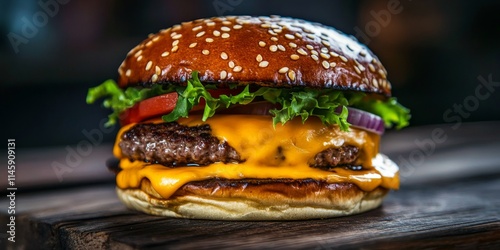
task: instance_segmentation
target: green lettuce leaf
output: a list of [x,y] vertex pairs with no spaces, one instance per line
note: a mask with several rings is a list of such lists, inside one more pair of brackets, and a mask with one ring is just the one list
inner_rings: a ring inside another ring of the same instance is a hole
[[86,101],[87,104],[91,104],[101,98],[105,98],[103,102],[103,106],[114,111],[108,116],[108,120],[105,126],[111,126],[117,123],[120,114],[137,103],[145,99],[159,95],[172,92],[173,86],[165,89],[161,86],[155,85],[151,88],[145,88],[139,89],[130,87],[124,90],[119,87],[114,80],[107,80],[101,84],[88,90]]
[[386,127],[391,127],[394,125],[398,130],[409,125],[409,121],[411,117],[410,110],[398,103],[396,98],[392,97],[385,101],[379,100],[371,100],[361,101],[355,104],[355,107],[366,111],[371,113],[376,114],[382,118],[384,122]]
[[[395,98],[384,100],[368,99],[366,94],[358,92],[349,92],[336,90],[304,88],[281,88],[261,87],[252,92],[248,85],[237,95],[221,95],[217,98],[211,96],[208,90],[217,88],[213,85],[204,85],[200,82],[197,72],[193,72],[192,78],[188,80],[186,86],[172,86],[164,88],[156,84],[150,89],[144,88],[140,89],[129,87],[125,91],[119,88],[114,81],[109,80],[94,88],[89,89],[87,97],[87,103],[92,103],[101,98],[105,98],[104,107],[112,109],[107,125],[112,125],[116,123],[120,113],[144,99],[174,91],[178,93],[178,100],[176,106],[172,112],[161,117],[164,121],[169,122],[175,121],[182,117],[187,117],[191,109],[200,103],[201,98],[205,100],[205,105],[202,120],[206,121],[209,117],[213,116],[218,108],[223,107],[227,108],[233,105],[239,104],[246,105],[258,97],[274,104],[280,104],[281,108],[270,110],[274,126],[279,123],[283,124],[299,116],[304,123],[311,115],[317,117],[326,125],[338,125],[343,131],[347,131],[350,125],[347,121],[348,112],[346,105],[361,109],[380,116],[384,120],[386,127],[392,127],[401,128],[408,125],[410,117],[409,110],[399,104]],[[336,109],[342,105],[342,111],[337,114]]]

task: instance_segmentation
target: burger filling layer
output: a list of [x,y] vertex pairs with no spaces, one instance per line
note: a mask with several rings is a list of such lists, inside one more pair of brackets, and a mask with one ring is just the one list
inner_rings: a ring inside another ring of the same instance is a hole
[[[217,115],[204,122],[197,115],[192,115],[187,119],[179,119],[177,123],[164,123],[161,119],[148,121],[141,125],[133,124],[124,127],[120,130],[114,151],[122,169],[117,176],[117,184],[119,188],[139,188],[143,179],[148,179],[156,192],[164,198],[168,198],[184,185],[190,182],[220,178],[227,179],[311,179],[334,183],[353,183],[366,192],[381,186],[386,188],[397,189],[399,185],[398,170],[396,165],[389,167],[379,159],[378,150],[379,136],[353,127],[347,132],[342,131],[336,126],[327,127],[318,119],[309,119],[303,123],[300,119],[295,119],[283,125],[279,124],[274,127],[270,116],[244,115]],[[176,131],[187,131],[187,133],[177,133]]]
[[[133,161],[143,161],[149,163],[159,164],[169,167],[196,166],[205,166],[217,162],[230,163],[228,162],[237,163],[244,161],[235,149],[228,144],[227,141],[220,141],[216,136],[212,135],[212,131],[209,124],[205,124],[192,127],[181,125],[176,122],[169,123],[143,123],[135,125],[127,131],[123,133],[119,145],[123,156]],[[309,166],[325,169],[331,169],[338,166],[343,166],[355,170],[361,170],[362,166],[355,164],[359,154],[359,150],[356,146],[344,145],[337,148],[330,148],[316,154],[313,159],[309,160]],[[278,146],[275,151],[274,159],[286,160],[285,153],[282,146]]]

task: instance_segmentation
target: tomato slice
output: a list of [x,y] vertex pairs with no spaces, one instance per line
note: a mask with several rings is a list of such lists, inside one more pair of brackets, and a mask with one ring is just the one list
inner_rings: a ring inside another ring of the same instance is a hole
[[[176,105],[178,98],[178,94],[175,92],[165,94],[146,99],[136,104],[132,107],[126,110],[120,114],[120,122],[122,126],[128,124],[132,123],[136,123],[144,120],[162,115],[167,114],[173,111]],[[233,94],[234,95],[241,93],[241,89],[216,89],[214,90],[209,90],[210,94],[214,97],[218,97],[224,94],[229,95]],[[202,98],[197,106],[193,107],[192,111],[203,109],[205,102],[203,98]]]
[[175,107],[179,95],[175,92],[171,93],[165,94],[158,96],[146,99],[136,104],[132,107],[126,110],[120,114],[120,122],[122,126],[127,124],[139,122],[146,119],[163,114],[171,112]]

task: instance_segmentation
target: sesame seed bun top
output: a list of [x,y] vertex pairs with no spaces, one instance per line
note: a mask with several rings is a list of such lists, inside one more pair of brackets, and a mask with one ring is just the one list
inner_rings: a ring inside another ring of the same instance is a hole
[[377,93],[391,96],[391,86],[386,77],[386,71],[376,56],[366,47],[354,39],[330,27],[297,19],[273,16],[264,17],[234,16],[200,19],[180,24],[151,35],[130,51],[119,68],[119,85],[123,87],[139,85],[146,86],[153,84],[184,84],[193,71],[198,71],[201,82],[225,85],[229,83],[256,84],[264,86],[283,87],[304,86],[318,88],[327,88]]

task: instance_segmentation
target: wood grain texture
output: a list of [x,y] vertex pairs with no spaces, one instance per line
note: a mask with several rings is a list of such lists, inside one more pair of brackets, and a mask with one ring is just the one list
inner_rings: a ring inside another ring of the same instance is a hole
[[[498,122],[491,125],[463,127],[460,135],[451,134],[447,142],[437,145],[434,153],[427,157],[424,164],[415,167],[426,173],[407,176],[400,190],[391,192],[381,208],[362,214],[325,220],[248,222],[214,221],[165,218],[146,215],[127,210],[117,199],[113,184],[87,185],[75,186],[59,189],[24,192],[17,193],[16,216],[16,244],[6,242],[6,230],[1,230],[0,249],[162,249],[166,247],[178,249],[257,249],[261,248],[302,249],[364,248],[371,249],[403,249],[442,248],[469,249],[500,249],[500,154],[494,153],[500,143],[497,130]],[[431,127],[421,130],[410,131],[414,136],[403,134],[403,142],[393,139],[393,143],[402,146],[409,145],[407,150],[388,152],[394,156],[406,155],[416,148],[411,146],[415,138],[424,138],[436,127]],[[3,198],[0,202],[0,224],[5,225],[9,222],[6,212],[7,201]],[[465,162],[463,166],[455,167],[461,162]],[[432,174],[435,178],[427,178]]]

